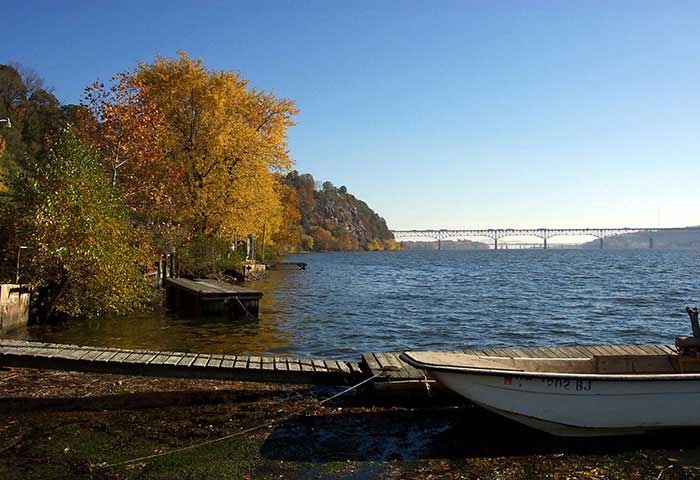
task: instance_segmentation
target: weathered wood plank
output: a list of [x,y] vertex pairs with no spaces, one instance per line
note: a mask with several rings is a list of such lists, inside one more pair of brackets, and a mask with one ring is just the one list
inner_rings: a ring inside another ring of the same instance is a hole
[[289,371],[287,359],[284,357],[279,357],[275,356],[274,358],[273,356],[274,362],[274,369],[277,371]]
[[199,354],[192,364],[192,367],[202,367],[200,368],[206,367],[207,364],[211,355],[209,354]]
[[274,362],[274,357],[265,356],[261,358],[261,363],[263,371],[264,370],[273,370],[275,369]]
[[323,360],[313,359],[311,360],[315,371],[327,372],[327,368]]
[[675,347],[668,345],[656,345],[660,348],[664,351],[665,351],[667,355],[673,355],[677,354]]
[[367,353],[362,355],[362,358],[364,362],[368,367],[373,374],[381,373],[381,367],[376,360],[373,353]]
[[262,358],[258,356],[250,356],[249,359],[247,368],[252,369],[262,369]]
[[290,371],[294,371],[299,372],[302,370],[301,367],[299,360],[295,359],[288,358],[287,361],[288,368]]
[[[133,352],[128,355],[128,356],[124,358],[123,362],[126,363],[135,363],[139,361],[143,356],[144,354],[140,352]],[[85,356],[84,359],[88,359]]]
[[221,368],[233,368],[236,360],[236,356],[224,355],[223,359],[221,363]]
[[206,366],[209,368],[218,368],[220,367],[223,360],[223,355],[219,354],[215,354],[210,357],[208,361]]
[[300,367],[302,372],[315,372],[315,371],[312,360],[308,359],[300,359]]

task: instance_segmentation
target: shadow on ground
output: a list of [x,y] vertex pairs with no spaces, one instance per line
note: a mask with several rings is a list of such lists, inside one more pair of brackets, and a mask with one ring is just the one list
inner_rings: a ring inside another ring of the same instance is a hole
[[[263,444],[261,451],[264,458],[275,460],[312,462],[412,460],[443,458],[469,458],[564,454],[612,454],[643,449],[673,449],[700,450],[700,437],[698,430],[668,431],[653,434],[619,437],[577,438],[556,437],[529,428],[473,405],[456,407],[426,408],[370,412],[339,412],[328,415],[295,417],[277,425]],[[700,465],[700,455],[687,455],[686,464]]]
[[[66,397],[49,397],[33,398],[29,397],[7,398],[0,398],[0,413],[31,411],[31,412],[46,411],[91,411],[134,410],[178,406],[183,407],[187,406],[246,403],[272,399],[284,402],[285,397],[284,392],[271,390],[267,391],[255,390],[201,390],[190,390],[182,392],[174,391],[163,391],[110,394],[78,398]],[[297,396],[304,394],[304,390],[296,390],[288,394]]]

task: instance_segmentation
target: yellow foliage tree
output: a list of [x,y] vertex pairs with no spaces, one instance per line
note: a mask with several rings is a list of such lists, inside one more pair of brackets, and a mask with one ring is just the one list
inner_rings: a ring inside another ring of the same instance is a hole
[[209,71],[200,60],[195,60],[180,51],[178,59],[156,58],[154,62],[141,64],[136,71],[136,84],[141,86],[144,95],[163,115],[163,148],[171,174],[180,179],[176,184],[179,191],[172,196],[178,200],[176,221],[188,226],[192,236],[213,236],[229,238],[237,231],[239,238],[249,234],[259,234],[263,223],[267,225],[270,235],[282,225],[282,206],[278,182],[272,172],[287,170],[292,163],[287,150],[287,129],[294,124],[292,117],[298,112],[292,101],[278,98],[250,87],[249,82],[236,73],[228,71]]

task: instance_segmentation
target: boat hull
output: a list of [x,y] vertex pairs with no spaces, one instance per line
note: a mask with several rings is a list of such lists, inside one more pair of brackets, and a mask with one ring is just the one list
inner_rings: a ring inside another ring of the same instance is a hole
[[688,427],[700,427],[700,379],[668,380],[601,380],[583,376],[564,378],[545,374],[539,375],[484,374],[459,371],[432,371],[433,376],[448,388],[484,407],[526,425],[560,436],[592,436],[638,434],[661,428]]

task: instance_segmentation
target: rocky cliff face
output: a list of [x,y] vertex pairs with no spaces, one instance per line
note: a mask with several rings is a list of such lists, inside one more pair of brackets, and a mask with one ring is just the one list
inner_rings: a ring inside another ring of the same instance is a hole
[[374,250],[393,249],[398,247],[383,218],[376,213],[363,201],[350,194],[345,186],[335,187],[331,182],[325,182],[319,186],[310,174],[300,175],[294,170],[285,178],[285,182],[296,190],[299,202],[303,232],[302,247],[308,250]]

